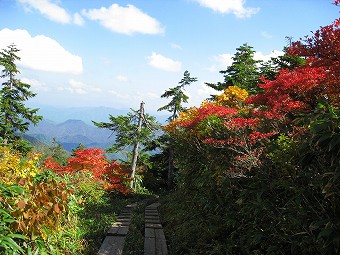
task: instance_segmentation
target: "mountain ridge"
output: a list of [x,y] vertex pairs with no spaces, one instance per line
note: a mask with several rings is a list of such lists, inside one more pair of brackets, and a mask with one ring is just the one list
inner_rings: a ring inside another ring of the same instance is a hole
[[[92,121],[101,122],[109,122],[109,115],[116,116],[125,115],[132,110],[130,109],[119,109],[108,107],[62,107],[29,105],[33,108],[39,108],[38,115],[43,116],[43,120],[39,122],[37,126],[30,125],[28,132],[26,134],[48,145],[51,145],[52,139],[55,138],[57,142],[61,144],[65,150],[71,151],[80,144],[81,144],[87,147],[98,147],[104,149],[111,147],[115,140],[115,135],[113,131],[96,127]],[[153,115],[157,120],[159,122],[165,124],[168,117],[167,115],[157,114],[159,115]]]
[[81,120],[75,120],[73,119],[67,120],[61,123],[56,123],[47,119],[43,119],[37,126],[31,125],[28,132],[26,132],[27,135],[47,144],[50,145],[54,137],[57,142],[61,144],[65,150],[70,151],[75,148],[80,144],[81,144],[87,147],[98,147],[104,149],[109,148],[114,142],[115,137],[110,130],[98,128],[98,127],[90,125]]

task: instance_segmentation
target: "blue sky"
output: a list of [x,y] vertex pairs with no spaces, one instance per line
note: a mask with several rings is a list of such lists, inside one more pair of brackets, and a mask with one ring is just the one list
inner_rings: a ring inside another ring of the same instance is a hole
[[265,60],[272,56],[278,55],[287,44],[286,36],[291,36],[295,40],[310,34],[321,26],[328,25],[339,16],[339,8],[333,5],[331,0],[133,0],[129,1],[113,0],[0,0],[0,48],[4,50],[11,42],[17,45],[21,59],[17,64],[21,73],[19,78],[32,86],[31,89],[38,95],[29,102],[33,107],[56,106],[71,107],[94,106],[104,106],[116,108],[138,108],[141,101],[145,102],[146,111],[152,113],[169,101],[159,97],[166,89],[176,86],[183,76],[186,69],[199,80],[186,89],[189,99],[189,106],[198,105],[213,92],[203,83],[222,81],[223,77],[218,71],[226,69],[238,47],[247,42],[256,52],[256,58]]

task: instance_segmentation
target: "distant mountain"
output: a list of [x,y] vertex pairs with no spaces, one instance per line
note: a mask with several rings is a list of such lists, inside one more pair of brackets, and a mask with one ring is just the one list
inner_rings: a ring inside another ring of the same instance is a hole
[[[109,115],[116,116],[125,115],[132,110],[128,109],[117,109],[109,107],[67,107],[69,108],[58,107],[30,105],[31,108],[39,108],[38,115],[43,116],[43,120],[36,126],[31,125],[28,132],[26,134],[45,144],[50,145],[54,137],[58,143],[62,144],[63,148],[69,151],[81,144],[85,145],[87,147],[98,147],[104,149],[108,148],[113,144],[115,136],[108,129],[98,129],[91,121],[102,122],[109,122]],[[158,122],[165,124],[169,115],[165,113],[163,115],[159,114],[157,115],[149,114],[154,116]]]
[[98,147],[103,149],[107,149],[113,144],[115,136],[110,130],[105,129],[101,129],[93,125],[86,124],[83,120],[68,120],[59,124],[52,121],[43,119],[37,126],[31,125],[28,132],[26,132],[27,135],[47,144],[51,144],[53,138],[55,138],[57,142],[61,144],[65,150],[70,151],[75,148],[80,144],[81,144],[87,147]]
[[[69,107],[65,108],[61,107],[54,107],[42,105],[40,106],[34,105],[36,106],[29,106],[32,108],[39,108],[38,114],[42,116],[46,119],[56,123],[61,123],[71,119],[76,120],[81,120],[88,124],[92,124],[92,120],[98,122],[105,122],[109,121],[109,115],[116,116],[125,115],[132,110],[128,109],[118,109],[110,107]],[[161,123],[165,123],[165,121],[170,115],[164,112],[156,115],[150,114],[156,117],[157,121]]]

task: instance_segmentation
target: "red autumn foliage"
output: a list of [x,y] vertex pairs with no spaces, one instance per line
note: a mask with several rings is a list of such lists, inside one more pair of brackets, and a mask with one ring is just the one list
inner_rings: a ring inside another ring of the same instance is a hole
[[259,85],[264,91],[264,93],[251,96],[245,101],[249,104],[253,104],[256,106],[266,106],[260,110],[255,111],[254,113],[259,114],[271,119],[276,118],[281,118],[288,114],[294,114],[307,112],[315,107],[317,103],[317,99],[326,93],[324,82],[327,71],[322,67],[313,67],[305,66],[307,67],[296,68],[293,70],[284,69],[279,71],[279,73],[275,80],[270,80],[262,79],[264,83]]
[[104,186],[106,190],[115,191],[123,194],[127,194],[130,193],[130,188],[126,185],[122,184],[125,182],[129,182],[129,177],[128,179],[129,174],[129,170],[128,168],[123,166],[117,162],[113,160],[106,166],[105,171],[105,176],[107,180],[107,181],[104,185]]
[[[263,79],[263,84],[258,85],[264,90],[264,93],[252,96],[247,99],[247,103],[251,103],[258,107],[254,113],[273,119],[276,118],[281,118],[290,114],[304,113],[314,109],[318,102],[318,99],[322,98],[334,106],[340,104],[340,41],[340,23],[336,21],[332,24],[321,28],[312,34],[312,36],[307,36],[299,41],[295,42],[287,49],[287,53],[296,56],[303,57],[306,61],[304,66],[290,70],[281,70],[275,80],[269,80]],[[339,1],[335,1],[334,4],[339,6]]]
[[105,169],[108,163],[106,159],[106,157],[102,149],[96,148],[87,148],[85,149],[79,149],[74,152],[74,157],[69,158],[68,161],[67,167],[64,169],[68,172],[73,172],[84,171],[86,170],[91,171],[96,178],[100,179],[103,174],[105,174]]
[[[332,24],[327,26],[321,27],[311,36],[307,36],[302,40],[293,43],[287,50],[289,54],[303,57],[307,60],[306,67],[316,68],[323,67],[325,76],[323,82],[324,89],[322,92],[331,100],[333,104],[339,105],[340,101],[339,97],[340,89],[340,27],[340,20],[338,19]],[[339,5],[340,1],[335,1],[334,4]]]
[[201,122],[207,117],[213,115],[215,115],[219,117],[229,117],[238,113],[238,110],[234,108],[224,107],[226,106],[221,106],[210,103],[207,104],[197,109],[196,117],[188,121],[184,121],[179,125],[182,127],[190,127],[198,125]]
[[58,174],[70,174],[75,173],[81,171],[90,171],[97,180],[103,182],[106,190],[119,192],[127,195],[130,191],[128,187],[124,183],[128,181],[128,170],[115,161],[113,159],[111,162],[107,161],[106,157],[102,149],[96,148],[87,148],[85,149],[79,149],[74,152],[74,156],[68,159],[66,166],[62,166],[54,161],[53,158],[47,158],[44,163],[45,168],[54,170]]
[[257,119],[252,118],[234,117],[225,122],[225,126],[230,129],[241,128],[247,128],[245,127],[252,128],[257,127],[259,124],[259,120]]
[[65,167],[56,162],[52,157],[48,157],[44,162],[44,164],[43,162],[45,168],[48,169],[52,169],[55,173],[60,174],[64,173],[65,171]]

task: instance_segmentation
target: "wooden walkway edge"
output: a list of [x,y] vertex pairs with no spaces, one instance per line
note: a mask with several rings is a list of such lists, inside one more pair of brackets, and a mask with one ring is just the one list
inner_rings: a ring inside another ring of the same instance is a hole
[[[164,233],[158,212],[159,203],[154,203],[150,205],[145,207],[145,224],[144,247],[144,255],[168,255],[168,251],[165,237]],[[97,254],[98,255],[122,255],[126,236],[128,234],[131,218],[133,211],[137,206],[137,203],[126,206],[118,217],[116,222],[111,226],[107,233]]]
[[131,219],[132,211],[136,208],[137,204],[138,203],[134,203],[134,204],[127,205],[122,211],[117,218],[117,221],[112,225],[108,231],[106,236],[97,254],[98,255],[122,255],[124,246],[125,238],[128,232],[129,227]]
[[164,233],[159,216],[158,211],[159,203],[153,203],[145,208],[145,228],[144,251],[144,255],[167,255],[168,253],[166,241]]

